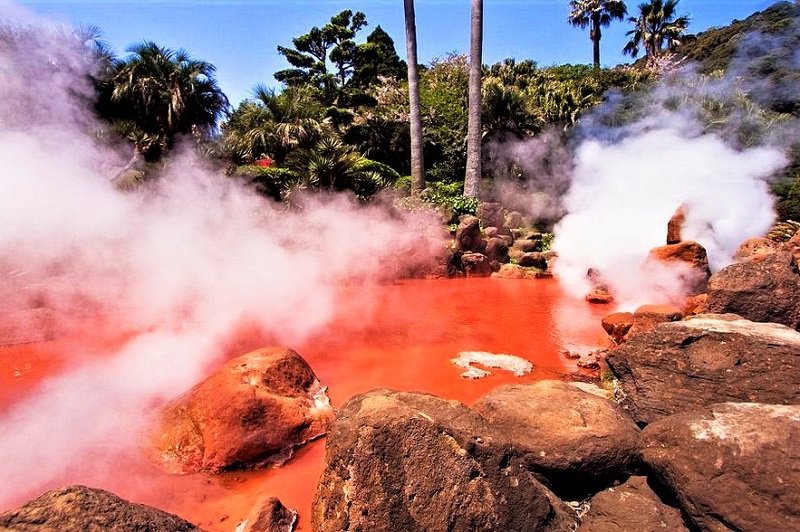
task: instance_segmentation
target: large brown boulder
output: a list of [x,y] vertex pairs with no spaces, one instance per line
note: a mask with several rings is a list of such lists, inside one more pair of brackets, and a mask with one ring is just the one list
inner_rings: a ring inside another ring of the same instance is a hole
[[718,402],[762,402],[792,404],[800,403],[800,333],[781,325],[751,322],[734,315],[717,315],[701,314],[682,321],[662,324],[652,331],[632,336],[621,346],[608,353],[606,363],[618,379],[618,385],[623,395],[621,402],[637,423],[646,424],[675,413]]
[[617,479],[626,477],[636,470],[638,463],[639,430],[626,413],[615,403],[559,381],[540,381],[529,385],[509,385],[498,388],[476,402],[473,407],[487,422],[488,426],[496,433],[511,441],[515,449],[524,454],[526,467],[543,478],[546,484],[559,496],[571,499],[584,497]]
[[589,510],[581,519],[578,532],[654,532],[660,530],[667,532],[688,532],[679,510],[664,503],[648,484],[647,477],[634,476],[621,485],[607,489],[591,497]]
[[705,292],[711,274],[706,251],[699,243],[692,241],[683,241],[679,243],[657,247],[651,250],[649,258],[663,263],[684,265],[685,269],[680,276],[689,296]]
[[318,532],[335,531],[428,531],[515,530],[568,531],[576,524],[576,516],[525,468],[509,443],[491,433],[478,415],[460,403],[425,394],[390,391],[383,389],[357,396],[348,401],[340,411],[327,439],[325,468],[318,486],[312,510],[312,528]]
[[648,304],[640,306],[635,310],[633,318],[633,325],[628,335],[631,336],[653,330],[661,323],[680,321],[683,317],[682,309],[676,306],[663,304],[659,305]]
[[251,526],[246,528],[247,532],[293,532],[296,527],[298,519],[298,515],[297,511],[287,508],[277,497],[270,497],[264,502],[259,511],[255,521]]
[[108,532],[155,532],[168,531],[181,532],[200,531],[201,529],[177,516],[152,507],[127,501],[107,491],[80,486],[72,486],[62,489],[49,491],[19,508],[0,515],[0,532]]
[[495,237],[487,239],[485,254],[489,260],[498,263],[506,263],[509,261],[508,246],[506,242],[503,238]]
[[455,240],[457,250],[465,252],[484,253],[486,246],[486,242],[481,233],[480,223],[477,217],[468,215],[463,217],[458,226],[456,231]]
[[274,347],[257,350],[228,362],[219,370],[165,408],[156,441],[159,457],[168,470],[185,473],[206,470],[212,471],[270,463],[281,463],[290,457],[294,448],[325,434],[332,417],[332,411],[325,390],[305,361],[292,349]]
[[750,260],[729,265],[712,276],[709,282],[707,308],[708,312],[719,313],[735,313],[753,321],[781,323],[800,331],[800,271],[797,263],[791,253],[783,251],[764,255],[758,260]]
[[800,468],[797,461],[800,456],[800,405],[793,406],[746,403],[725,403],[666,418],[647,427],[643,433],[643,458],[660,481],[668,487],[690,521],[699,530],[783,531],[800,530]]
[[464,272],[467,277],[488,277],[494,272],[492,262],[487,256],[480,253],[464,253],[461,257],[461,264]]

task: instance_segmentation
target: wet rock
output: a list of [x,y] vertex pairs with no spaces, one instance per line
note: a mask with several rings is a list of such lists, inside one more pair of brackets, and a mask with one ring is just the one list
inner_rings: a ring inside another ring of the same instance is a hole
[[692,241],[683,241],[679,243],[654,248],[650,252],[650,258],[668,264],[682,264],[687,268],[680,276],[687,290],[687,295],[695,295],[706,291],[710,272],[706,251],[699,243]]
[[606,289],[602,288],[596,288],[587,294],[585,298],[587,302],[595,304],[609,304],[614,302],[614,298]]
[[80,486],[72,486],[62,489],[49,491],[19,508],[0,515],[0,532],[41,532],[48,531],[71,532],[92,532],[167,531],[181,532],[198,531],[202,530],[177,516],[146,505],[129,502],[107,491]]
[[751,260],[731,264],[712,276],[708,288],[708,312],[719,313],[734,313],[752,321],[781,323],[800,331],[800,271],[794,257],[788,252],[782,251],[765,255],[758,260]]
[[766,255],[776,252],[779,248],[779,244],[770,239],[762,237],[750,238],[742,242],[735,253],[734,258],[739,261],[746,260],[758,259],[762,258]]
[[463,270],[467,277],[486,277],[491,275],[494,271],[491,262],[488,257],[480,253],[464,253],[461,257],[461,262]]
[[496,237],[498,237],[500,233],[499,232],[497,227],[486,227],[483,232],[483,235],[488,239]]
[[746,403],[725,403],[666,418],[647,427],[643,433],[643,458],[661,482],[668,487],[690,521],[699,530],[730,530],[779,531],[800,530],[800,470],[797,459],[800,454],[800,405],[793,406]]
[[491,434],[480,417],[464,405],[425,394],[376,390],[351,398],[341,409],[327,439],[325,468],[318,486],[312,510],[312,528],[320,532],[349,530],[378,531],[519,530],[568,531],[577,521],[573,512],[561,502],[525,468],[509,443]]
[[477,217],[468,215],[463,217],[456,231],[455,241],[457,249],[464,252],[484,253],[486,244],[481,233],[480,223]]
[[264,503],[259,511],[257,519],[252,526],[246,528],[247,532],[293,532],[297,524],[298,517],[298,513],[294,510],[285,507],[281,501],[275,497],[270,497]]
[[522,252],[522,253],[535,252],[541,251],[542,245],[541,234],[538,239],[519,239],[514,241],[513,248]]
[[750,322],[734,315],[715,315],[706,314],[691,317],[683,321],[661,324],[655,330],[629,337],[625,343],[607,354],[606,363],[617,378],[623,397],[621,401],[635,421],[645,425],[672,414],[714,403],[735,401],[746,402],[750,401],[791,404],[800,403],[800,391],[796,384],[800,379],[800,333],[781,325]]
[[511,264],[507,263],[501,265],[498,271],[494,272],[491,276],[496,278],[511,279],[534,279],[538,277],[536,273],[541,273],[536,270],[528,268],[524,268],[516,264]]
[[165,408],[157,438],[159,457],[168,470],[183,473],[205,470],[216,471],[231,468],[282,462],[290,457],[293,449],[325,433],[333,415],[325,391],[306,362],[292,349],[274,347],[260,349],[232,360],[215,373]]
[[654,532],[660,530],[667,532],[688,532],[679,510],[664,503],[648,484],[646,477],[633,476],[622,485],[604,490],[591,498],[589,511],[582,517],[578,532],[628,532],[641,531]]
[[616,312],[618,313],[613,313],[603,318],[601,323],[605,331],[612,339],[617,344],[621,343],[633,325],[634,321],[634,315],[629,312]]
[[547,270],[548,266],[547,261],[544,257],[542,253],[538,252],[526,252],[519,257],[517,261],[520,266],[525,267],[529,267],[536,268],[540,270]]
[[680,243],[682,240],[682,231],[685,220],[685,209],[682,205],[675,212],[669,221],[668,220],[667,231],[666,244],[669,245]]
[[526,467],[542,477],[553,491],[563,498],[580,498],[601,488],[616,479],[623,478],[634,472],[638,464],[639,429],[619,406],[612,402],[559,381],[541,381],[528,385],[508,385],[496,389],[475,403],[472,408],[480,414],[495,433],[509,439],[517,450],[525,454]]
[[494,261],[498,263],[504,263],[509,262],[508,247],[504,239],[494,237],[488,239],[486,246],[485,254],[490,261]]

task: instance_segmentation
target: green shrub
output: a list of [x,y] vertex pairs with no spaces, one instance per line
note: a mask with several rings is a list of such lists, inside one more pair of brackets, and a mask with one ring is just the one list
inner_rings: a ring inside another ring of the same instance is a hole
[[460,216],[468,214],[472,216],[476,214],[479,202],[476,198],[469,197],[462,195],[462,183],[458,182],[452,183],[430,182],[422,193],[421,197],[425,201],[444,208],[450,211],[450,223],[455,223]]

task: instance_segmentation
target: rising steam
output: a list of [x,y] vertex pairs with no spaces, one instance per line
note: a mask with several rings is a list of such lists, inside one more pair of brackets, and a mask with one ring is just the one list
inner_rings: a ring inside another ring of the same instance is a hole
[[[0,510],[70,471],[79,479],[104,465],[92,462],[93,453],[115,451],[137,444],[139,426],[147,407],[185,391],[219,362],[221,343],[242,323],[254,324],[281,343],[292,344],[319,330],[332,316],[337,290],[343,282],[369,283],[382,273],[389,278],[395,269],[427,262],[438,249],[438,233],[420,239],[420,227],[436,228],[432,221],[378,207],[363,207],[344,197],[308,198],[301,209],[288,212],[202,165],[189,151],[175,158],[158,184],[140,193],[120,193],[109,180],[124,163],[124,157],[95,139],[99,128],[87,110],[92,98],[86,50],[65,32],[26,19],[24,26],[4,26],[4,30],[25,40],[23,46],[0,45],[0,269],[2,316],[44,308],[53,315],[55,334],[66,334],[76,327],[102,323],[130,336],[112,352],[96,354],[93,347],[80,345],[64,354],[72,370],[43,384],[40,392],[0,413],[0,485]],[[0,8],[0,19],[10,16]]]

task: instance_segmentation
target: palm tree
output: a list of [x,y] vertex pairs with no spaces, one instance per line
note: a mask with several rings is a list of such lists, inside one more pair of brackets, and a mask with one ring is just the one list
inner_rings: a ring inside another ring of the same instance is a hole
[[418,64],[414,0],[404,0],[405,14],[408,82],[410,115],[410,129],[412,194],[417,195],[425,188],[424,161],[423,156],[423,136],[421,116]]
[[464,185],[464,195],[469,197],[478,198],[480,193],[481,165],[481,142],[482,138],[481,115],[481,81],[482,59],[483,17],[483,0],[472,0],[471,13],[471,24],[469,82],[467,154],[466,171]]
[[[174,51],[159,46],[152,42],[146,41],[129,48],[130,57],[116,62],[107,82],[108,112],[113,119],[127,120],[135,125],[140,134],[158,138],[161,150],[170,148],[178,134],[209,135],[228,107],[228,101],[214,78],[215,67],[210,63],[192,58],[185,50]],[[156,157],[161,154],[150,152],[142,155]],[[153,149],[154,143],[149,143],[149,149]]]
[[311,148],[299,150],[291,155],[288,166],[300,177],[299,183],[294,183],[294,188],[313,188],[332,192],[347,190],[354,192],[359,198],[366,199],[382,188],[399,178],[398,173],[386,165],[365,157],[333,135],[324,137]]
[[602,36],[601,27],[608,27],[613,20],[622,20],[627,13],[626,4],[620,0],[571,0],[570,5],[571,11],[569,17],[570,24],[584,29],[590,27],[589,36],[593,44],[593,63],[595,68],[600,68],[600,41]]
[[330,120],[323,118],[325,110],[308,89],[300,87],[290,87],[279,93],[260,85],[254,89],[254,99],[243,102],[231,115],[228,121],[223,125],[224,133],[223,147],[236,161],[249,163],[265,155],[270,155],[280,165],[292,150],[312,145],[326,132],[330,130]]
[[689,17],[685,15],[677,17],[675,11],[679,0],[652,0],[639,5],[640,14],[638,18],[631,17],[627,20],[634,24],[634,29],[628,31],[626,35],[631,36],[630,40],[623,49],[623,53],[636,57],[641,46],[643,46],[649,62],[654,62],[660,57],[665,46],[671,51],[678,45],[689,24]]

